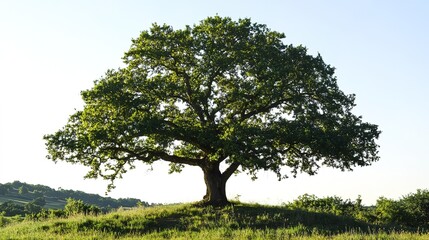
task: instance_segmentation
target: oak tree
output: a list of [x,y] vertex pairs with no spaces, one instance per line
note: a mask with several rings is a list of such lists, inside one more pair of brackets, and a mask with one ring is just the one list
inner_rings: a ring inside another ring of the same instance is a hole
[[67,125],[55,133],[44,136],[50,159],[82,164],[91,168],[86,177],[93,178],[101,177],[111,181],[109,188],[113,187],[113,182],[138,162],[150,164],[160,160],[169,162],[171,172],[180,172],[185,165],[197,166],[202,169],[207,190],[203,200],[207,204],[222,205],[227,203],[225,186],[228,179],[237,171],[247,172],[254,177],[259,170],[271,170],[281,179],[301,173],[315,174],[322,165],[348,171],[357,166],[366,166],[379,159],[376,141],[380,133],[377,126],[363,121],[361,117],[353,114],[355,96],[343,93],[338,86],[333,67],[325,63],[320,55],[314,56],[308,54],[306,47],[284,44],[284,34],[271,30],[262,24],[252,23],[250,19],[234,20],[217,16],[206,19],[195,25],[176,30],[172,26],[153,24],[151,28],[132,41],[132,45],[123,58],[126,67],[115,70],[108,70],[103,77],[95,81],[93,88],[81,92],[85,104],[83,109],[70,116]]

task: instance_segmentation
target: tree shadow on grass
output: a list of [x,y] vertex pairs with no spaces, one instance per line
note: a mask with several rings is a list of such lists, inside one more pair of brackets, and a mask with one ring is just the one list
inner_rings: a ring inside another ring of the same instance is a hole
[[262,229],[295,228],[293,227],[302,226],[312,232],[316,228],[318,232],[335,233],[344,232],[353,229],[373,229],[375,226],[369,224],[349,217],[333,215],[334,214],[310,212],[302,210],[293,210],[282,207],[270,206],[257,207],[253,206],[240,205],[234,207],[234,211],[240,226],[247,227],[253,229]]

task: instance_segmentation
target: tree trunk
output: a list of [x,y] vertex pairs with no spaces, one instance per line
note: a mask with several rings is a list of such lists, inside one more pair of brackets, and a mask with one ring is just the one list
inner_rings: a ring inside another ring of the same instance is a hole
[[217,206],[223,206],[229,203],[226,196],[226,190],[225,190],[227,178],[223,177],[220,171],[219,167],[219,163],[215,162],[211,162],[201,167],[204,174],[204,178],[206,186],[206,194],[203,199],[203,203],[208,205]]

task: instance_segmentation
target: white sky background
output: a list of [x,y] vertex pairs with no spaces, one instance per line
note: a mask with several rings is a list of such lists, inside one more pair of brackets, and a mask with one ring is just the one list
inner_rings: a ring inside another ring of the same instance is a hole
[[[429,67],[429,1],[358,0],[352,1],[233,1],[229,0],[159,1],[107,1],[63,0],[39,1],[0,0],[0,184],[17,180],[34,184],[43,184],[55,188],[73,189],[104,195],[108,182],[101,180],[82,180],[86,172],[85,167],[63,163],[55,164],[45,158],[47,154],[42,136],[60,129],[67,121],[68,117],[83,106],[79,91],[93,87],[93,80],[101,77],[108,69],[122,67],[121,57],[141,31],[148,29],[153,22],[170,24],[177,28],[194,24],[211,15],[229,16],[235,19],[249,17],[255,22],[267,24],[270,29],[286,33],[286,43],[301,44],[307,47],[312,54],[320,53],[326,62],[336,67],[339,86],[344,92],[357,94],[355,113],[363,116],[363,120],[379,125],[382,132],[379,142],[381,160],[372,166],[349,172],[323,168],[316,176],[300,175],[296,178],[278,182],[273,173],[261,172],[257,181],[253,182],[244,174],[230,178],[226,189],[230,198],[240,195],[242,201],[276,204],[289,201],[304,193],[315,194],[320,197],[333,195],[354,199],[361,194],[365,204],[374,204],[378,197],[398,198],[416,190],[429,188],[427,147],[429,132],[429,87],[427,71]],[[147,166],[139,166],[117,182],[117,188],[108,195],[115,197],[135,197],[145,201],[162,203],[196,201],[201,199],[206,191],[200,169],[188,167],[180,174],[168,175],[165,164],[156,164],[153,171],[149,171]]]

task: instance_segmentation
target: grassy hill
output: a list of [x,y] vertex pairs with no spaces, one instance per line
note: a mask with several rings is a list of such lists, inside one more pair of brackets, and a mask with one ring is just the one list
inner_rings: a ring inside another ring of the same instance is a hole
[[65,218],[48,219],[40,221],[33,221],[25,220],[21,222],[8,225],[0,229],[0,239],[429,239],[429,235],[425,234],[405,232],[396,232],[392,229],[371,225],[351,218],[322,213],[309,212],[300,210],[293,210],[286,207],[279,207],[237,203],[223,208],[200,207],[190,204],[135,208],[131,210],[122,210],[99,216],[88,216],[78,215]]
[[[135,200],[103,198],[97,195],[68,190],[54,190],[45,186],[16,182],[0,185],[0,239],[145,239],[429,239],[429,190],[418,190],[397,200],[380,197],[374,206],[363,206],[360,197],[354,201],[337,197],[329,197],[319,198],[314,195],[304,194],[294,201],[278,206],[266,206],[255,204],[234,203],[225,207],[203,207],[197,204],[181,204],[162,206],[156,206],[145,204],[136,204]],[[134,204],[132,208],[112,208],[104,214],[99,211],[86,211],[84,207],[91,207],[94,202],[101,204]],[[16,206],[21,206],[25,214],[13,212]],[[65,208],[60,210],[68,196],[78,200],[69,199]],[[31,212],[35,204],[39,207],[37,211]],[[44,205],[44,209],[39,208]]]

